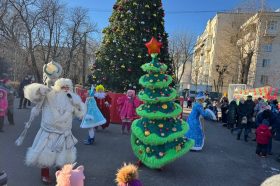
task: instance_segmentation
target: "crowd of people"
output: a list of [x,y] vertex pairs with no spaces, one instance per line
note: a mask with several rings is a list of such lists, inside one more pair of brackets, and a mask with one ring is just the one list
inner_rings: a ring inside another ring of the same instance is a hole
[[[218,110],[220,110],[221,114],[220,120],[223,124],[223,126],[229,128],[232,134],[236,134],[236,139],[239,140],[244,139],[245,142],[248,142],[249,138],[254,141],[256,141],[256,154],[262,157],[266,157],[268,155],[272,155],[272,143],[273,139],[280,140],[280,114],[277,100],[267,100],[260,98],[253,100],[251,95],[248,95],[246,101],[243,97],[239,100],[234,99],[229,103],[227,97],[223,97],[219,104],[215,101],[210,102],[205,101],[206,105],[205,107],[210,109],[218,115]],[[280,161],[280,156],[278,156],[278,160]]]
[[[94,130],[97,130],[99,125],[103,129],[108,128],[110,121],[110,113],[111,99],[109,95],[105,92],[105,88],[101,85],[91,89],[85,105],[81,102],[81,100],[73,91],[73,86],[71,80],[62,78],[56,80],[52,89],[49,85],[36,84],[32,84],[32,79],[27,76],[21,81],[17,92],[13,87],[10,80],[4,79],[0,81],[0,132],[3,132],[4,119],[6,115],[10,125],[14,125],[13,112],[14,99],[16,95],[20,99],[18,109],[27,108],[29,99],[35,104],[35,109],[45,108],[42,112],[42,116],[41,127],[35,139],[33,144],[28,150],[26,157],[26,161],[27,165],[35,165],[41,167],[42,181],[50,183],[49,167],[56,166],[59,170],[63,171],[62,167],[66,164],[75,162],[76,156],[76,151],[75,144],[78,142],[71,132],[72,120],[72,114],[80,118],[82,122],[81,127],[89,129],[89,136],[84,142],[85,145],[92,145],[95,139]],[[204,137],[203,128],[200,120],[200,116],[210,119],[219,118],[219,111],[221,112],[221,116],[220,120],[224,127],[228,128],[232,134],[236,134],[236,140],[244,139],[245,143],[250,139],[256,142],[256,154],[261,157],[265,157],[272,154],[272,139],[280,140],[280,114],[277,100],[273,100],[267,101],[262,98],[255,100],[249,95],[246,100],[242,98],[239,100],[234,99],[230,102],[225,96],[220,101],[212,100],[212,101],[203,94],[198,94],[195,98],[196,102],[192,106],[192,112],[188,118],[190,129],[186,136],[188,138],[195,139],[195,145],[191,150],[202,150],[204,143]],[[123,135],[126,129],[129,134],[132,121],[137,117],[135,110],[140,103],[133,90],[128,90],[126,94],[117,100],[117,105],[122,124],[121,131]],[[58,125],[57,120],[68,123],[66,127],[59,129],[55,126]],[[39,141],[47,141],[47,144],[53,144],[54,141],[60,141],[55,146],[51,145],[42,145]],[[47,109],[49,108],[55,108],[56,112]],[[77,170],[83,171],[83,168],[78,167]],[[81,174],[81,181],[85,177]],[[32,109],[31,114],[36,110]],[[211,113],[215,114],[214,118]],[[280,154],[278,159],[280,162]],[[67,143],[67,146],[62,145]],[[2,172],[1,175],[6,175]],[[210,110],[213,112],[206,112]],[[88,109],[83,108],[84,106]]]

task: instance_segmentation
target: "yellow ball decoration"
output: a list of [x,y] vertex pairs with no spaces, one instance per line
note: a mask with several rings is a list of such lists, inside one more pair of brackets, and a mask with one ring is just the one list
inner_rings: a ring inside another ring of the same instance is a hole
[[152,78],[150,81],[151,82],[153,82]]
[[178,146],[177,144],[176,149],[177,152],[181,150],[181,146],[179,144]]
[[163,128],[164,125],[163,124],[159,124],[158,126],[159,128]]
[[158,77],[158,74],[154,74],[155,77]]
[[163,104],[162,107],[163,109],[167,109],[168,108],[167,104]]
[[150,135],[150,131],[146,130],[148,131],[145,131],[144,135],[145,133],[145,136],[149,136]]
[[147,147],[146,150],[147,154],[148,153],[151,151],[149,147]]

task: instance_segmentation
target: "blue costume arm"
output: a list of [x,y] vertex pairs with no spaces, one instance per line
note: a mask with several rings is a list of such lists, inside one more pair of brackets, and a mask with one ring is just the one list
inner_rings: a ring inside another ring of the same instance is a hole
[[206,119],[211,119],[211,115],[206,111],[203,109],[202,105],[198,105],[197,108],[200,115],[201,115]]

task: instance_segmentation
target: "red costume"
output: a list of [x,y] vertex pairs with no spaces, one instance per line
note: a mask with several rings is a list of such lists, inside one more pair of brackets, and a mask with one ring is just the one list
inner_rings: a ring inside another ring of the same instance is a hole
[[108,127],[109,127],[110,121],[110,111],[111,99],[109,95],[107,93],[105,97],[106,98],[99,98],[95,97],[96,102],[98,107],[100,110],[102,114],[106,119],[106,123],[100,126],[104,129]]

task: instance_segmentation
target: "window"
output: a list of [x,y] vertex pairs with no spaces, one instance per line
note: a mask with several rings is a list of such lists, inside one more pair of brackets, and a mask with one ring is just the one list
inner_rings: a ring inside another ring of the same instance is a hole
[[276,30],[277,28],[277,21],[269,21],[267,24],[267,29],[270,30]]
[[268,67],[269,66],[271,61],[269,60],[271,59],[263,59],[262,66],[263,67]]
[[271,43],[269,44],[265,44],[262,46],[262,50],[265,52],[272,52],[272,44]]
[[268,76],[262,75],[261,78],[261,83],[265,85],[266,84],[268,83]]

